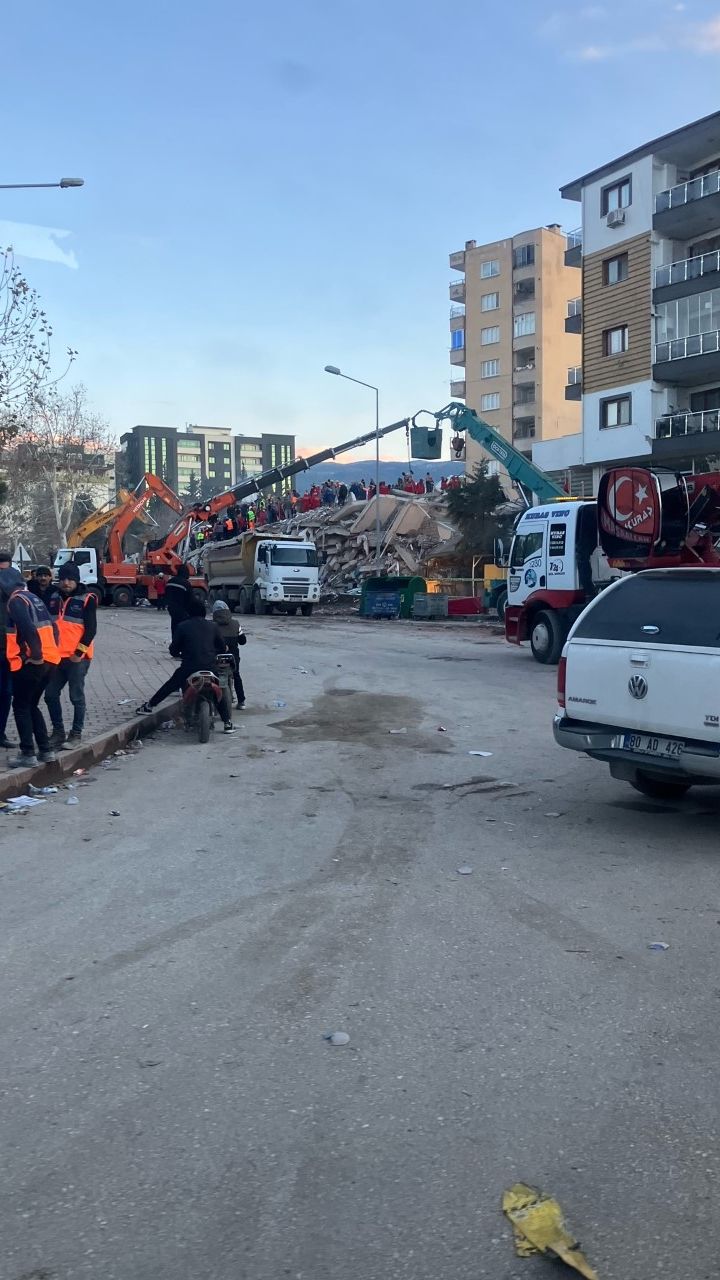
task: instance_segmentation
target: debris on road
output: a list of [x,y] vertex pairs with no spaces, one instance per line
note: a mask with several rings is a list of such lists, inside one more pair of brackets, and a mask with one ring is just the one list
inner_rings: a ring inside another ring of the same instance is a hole
[[447,730],[444,726],[440,725],[437,730],[439,732],[443,733],[447,732]]
[[473,873],[473,867],[468,865],[464,865],[457,868],[457,874],[465,876]]
[[118,701],[118,705],[122,706],[125,705],[129,704],[132,700],[129,698],[123,698]]
[[493,753],[489,751],[479,750],[471,750],[467,753],[471,756],[475,756],[485,758],[492,757]]
[[118,817],[116,816],[121,816],[119,811],[115,810],[111,810],[110,812],[109,810],[109,816]]
[[560,812],[556,811],[549,811],[544,814],[545,817],[550,818],[558,818],[564,815]]
[[31,783],[28,786],[28,791],[32,796],[49,795],[58,793],[58,787],[54,786],[36,787]]
[[273,708],[280,709],[285,708],[287,705],[286,701],[280,699],[276,699],[272,701],[271,705]]
[[539,1254],[548,1254],[554,1259],[560,1260],[589,1280],[599,1280],[597,1273],[589,1264],[565,1225],[562,1209],[557,1200],[526,1184],[517,1183],[503,1193],[502,1208],[513,1229],[515,1250],[518,1257],[527,1257]]
[[323,1039],[325,1040],[331,1045],[336,1047],[343,1046],[349,1043],[350,1037],[347,1033],[340,1031],[333,1032],[324,1033]]
[[399,735],[407,733],[407,728],[403,727],[404,728],[391,729],[387,732],[392,735]]
[[47,802],[36,795],[25,794],[9,799],[5,803],[5,808],[16,811],[22,808],[27,809]]
[[652,942],[648,944],[648,949],[652,951],[663,952],[668,950],[670,945],[664,942],[661,942]]
[[68,805],[75,805],[79,804],[79,797],[71,795],[67,798],[66,803]]

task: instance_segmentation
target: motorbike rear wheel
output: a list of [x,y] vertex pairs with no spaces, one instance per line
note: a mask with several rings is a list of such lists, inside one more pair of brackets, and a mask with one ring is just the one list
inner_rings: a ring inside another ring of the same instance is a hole
[[209,703],[206,698],[201,698],[197,712],[198,740],[202,744],[208,743],[210,737],[211,721],[211,715]]

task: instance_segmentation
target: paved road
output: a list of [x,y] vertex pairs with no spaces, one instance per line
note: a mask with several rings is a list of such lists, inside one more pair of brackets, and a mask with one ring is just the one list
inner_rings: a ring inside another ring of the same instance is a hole
[[[530,1280],[550,1273],[540,1260],[516,1261],[499,1206],[502,1188],[521,1177],[557,1194],[602,1280],[706,1279],[716,1275],[717,1098],[720,908],[717,839],[720,791],[693,794],[684,805],[656,806],[551,742],[554,675],[498,641],[443,628],[272,618],[253,620],[244,669],[251,707],[237,738],[199,747],[170,732],[77,793],[79,806],[56,802],[0,826],[3,1104],[0,1121],[4,1192],[0,1214],[0,1273],[5,1280],[282,1280]],[[332,1049],[321,1037],[335,1028],[350,1034],[349,1046]],[[656,939],[671,944],[664,954],[647,950]]]

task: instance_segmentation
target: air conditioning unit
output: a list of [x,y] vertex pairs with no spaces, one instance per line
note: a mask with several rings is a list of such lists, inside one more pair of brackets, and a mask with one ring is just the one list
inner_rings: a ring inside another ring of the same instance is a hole
[[626,219],[625,209],[613,209],[607,215],[606,222],[608,227],[612,228],[620,226],[624,224]]

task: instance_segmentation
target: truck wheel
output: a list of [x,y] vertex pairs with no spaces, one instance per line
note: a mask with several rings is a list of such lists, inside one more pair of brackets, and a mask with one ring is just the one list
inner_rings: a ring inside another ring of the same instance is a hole
[[211,719],[210,707],[206,697],[201,697],[197,715],[198,739],[200,743],[204,744],[208,742],[210,737]]
[[313,604],[304,604],[300,606],[302,616],[307,617],[311,616],[313,611]]
[[266,603],[262,598],[259,590],[255,589],[253,596],[253,609],[255,616],[263,616],[266,612]]
[[541,611],[533,617],[530,628],[530,640],[532,653],[535,660],[544,665],[554,665],[558,663],[561,654],[565,636],[565,629],[556,613],[548,611]]
[[288,606],[285,611],[287,616],[296,616],[298,612],[298,605],[294,606]]
[[648,775],[639,770],[631,783],[632,787],[644,795],[656,799],[674,800],[683,798],[691,787],[690,783],[659,779]]
[[128,586],[118,586],[113,589],[112,596],[112,601],[115,606],[121,608],[133,606],[135,601],[135,593],[132,587]]
[[504,622],[505,613],[508,599],[507,587],[503,587],[498,593],[495,602],[495,606],[499,621]]

